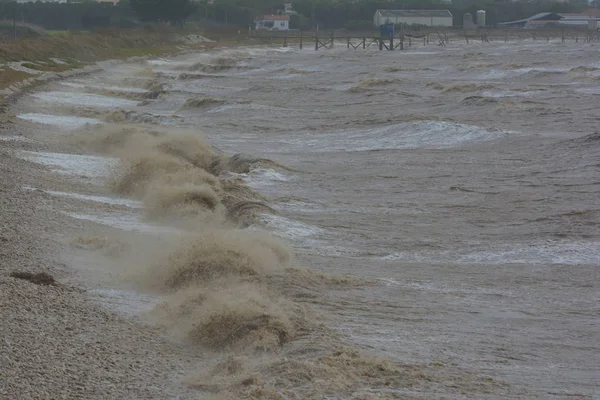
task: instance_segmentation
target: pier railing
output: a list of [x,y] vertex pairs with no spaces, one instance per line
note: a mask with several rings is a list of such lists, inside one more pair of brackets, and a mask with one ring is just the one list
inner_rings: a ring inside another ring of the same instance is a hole
[[565,27],[551,29],[489,28],[467,30],[455,28],[443,29],[429,28],[412,31],[401,30],[392,36],[384,37],[375,31],[352,32],[348,31],[319,30],[303,31],[298,30],[282,31],[252,31],[248,37],[260,43],[275,45],[279,43],[284,47],[292,46],[301,48],[328,49],[334,46],[344,45],[349,49],[366,49],[374,46],[380,50],[402,50],[406,47],[421,45],[425,46],[430,45],[445,46],[454,41],[463,41],[467,44],[475,42],[515,42],[527,40],[554,42],[558,40],[562,43],[569,42],[600,42],[600,31],[581,28]]

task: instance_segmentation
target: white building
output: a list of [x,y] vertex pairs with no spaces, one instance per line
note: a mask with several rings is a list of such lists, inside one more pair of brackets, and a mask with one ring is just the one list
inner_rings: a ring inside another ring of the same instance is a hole
[[286,3],[284,3],[284,9],[283,11],[284,15],[297,15],[297,13],[293,8],[293,4],[290,2]]
[[289,30],[289,23],[290,17],[287,15],[264,15],[263,18],[255,21],[255,30],[274,30],[285,31]]
[[399,24],[434,26],[442,26],[449,27],[453,26],[453,16],[449,10],[377,10],[374,15],[373,22],[376,27],[387,23]]

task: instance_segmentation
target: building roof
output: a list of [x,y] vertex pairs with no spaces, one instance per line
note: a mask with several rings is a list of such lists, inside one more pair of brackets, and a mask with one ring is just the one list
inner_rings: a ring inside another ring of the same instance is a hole
[[411,10],[387,10],[381,9],[376,11],[378,13],[383,17],[394,17],[392,18],[401,17],[452,17],[452,13],[448,10]]
[[563,17],[564,18],[560,21],[563,22],[580,22],[587,23],[587,21],[590,21],[599,20],[600,18],[596,18],[591,16],[587,14],[577,13],[560,13],[559,15]]
[[580,13],[558,13],[561,17],[566,18],[578,17],[587,18],[588,16],[588,15]]
[[549,12],[540,13],[524,19],[509,22],[499,23],[499,25],[517,25],[521,24],[523,25],[531,21],[556,21],[564,18],[560,15],[555,13]]
[[271,21],[276,20],[288,20],[291,18],[287,15],[264,15],[263,18],[263,20],[267,20]]
[[553,20],[531,20],[526,23],[526,26],[539,27],[551,25],[556,25],[560,22],[559,21]]

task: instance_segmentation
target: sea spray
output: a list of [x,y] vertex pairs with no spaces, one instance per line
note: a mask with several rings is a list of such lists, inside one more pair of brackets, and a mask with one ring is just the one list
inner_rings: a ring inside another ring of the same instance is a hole
[[[192,222],[189,232],[158,237],[131,237],[132,244],[116,247],[115,256],[122,265],[122,279],[141,291],[149,291],[162,298],[162,302],[148,315],[172,337],[203,348],[209,354],[214,354],[214,365],[209,364],[188,377],[189,386],[212,390],[225,398],[296,398],[309,399],[342,395],[346,398],[362,398],[363,389],[392,391],[402,387],[420,385],[430,378],[424,374],[413,374],[410,368],[362,355],[358,350],[344,345],[344,338],[324,325],[325,316],[314,314],[306,304],[330,304],[327,292],[334,289],[359,286],[365,283],[356,279],[319,274],[294,267],[292,255],[286,243],[259,228],[239,229],[250,224],[253,216],[272,211],[265,196],[247,186],[237,174],[250,172],[256,168],[286,169],[275,162],[243,155],[229,156],[207,144],[200,133],[129,124],[124,126],[87,127],[71,137],[71,144],[118,157],[121,162],[114,170],[111,188],[118,193],[125,194],[143,200],[149,218],[170,218]],[[93,252],[111,248],[110,241],[88,238],[74,244]]]

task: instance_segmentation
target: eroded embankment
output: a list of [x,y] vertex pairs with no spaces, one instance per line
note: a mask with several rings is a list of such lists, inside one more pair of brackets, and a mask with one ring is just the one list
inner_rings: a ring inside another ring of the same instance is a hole
[[[194,49],[205,49],[215,45],[201,35],[174,30],[159,29],[153,30],[107,30],[91,33],[80,33],[74,32],[67,35],[50,36],[2,41],[0,45],[0,95],[4,98],[21,92],[24,88],[69,76],[81,70],[90,63],[112,59],[125,59],[133,57],[141,57],[171,53]],[[89,68],[84,73],[93,70]]]

